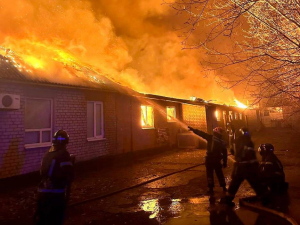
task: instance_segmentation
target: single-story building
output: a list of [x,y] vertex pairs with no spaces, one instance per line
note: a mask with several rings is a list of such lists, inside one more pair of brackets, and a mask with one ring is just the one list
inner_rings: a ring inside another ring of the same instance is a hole
[[0,57],[0,179],[28,173],[39,170],[41,159],[51,145],[52,136],[54,132],[60,129],[66,130],[70,136],[70,142],[67,149],[76,156],[76,161],[84,161],[107,155],[113,155],[149,149],[157,149],[165,146],[178,147],[194,147],[198,145],[191,137],[191,133],[187,132],[187,125],[206,131],[211,132],[214,125],[225,126],[227,120],[231,119],[240,125],[246,121],[244,113],[235,107],[227,107],[218,105],[147,94],[138,93],[113,82],[103,78],[103,82],[93,82],[85,80],[77,84],[72,84],[56,82],[35,76],[31,76],[20,71],[8,62],[4,57]]

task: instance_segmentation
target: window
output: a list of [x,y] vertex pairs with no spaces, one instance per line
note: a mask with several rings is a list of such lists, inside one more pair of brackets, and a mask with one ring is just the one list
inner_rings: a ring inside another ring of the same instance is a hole
[[238,113],[236,112],[234,113],[235,117],[235,120],[238,120]]
[[230,123],[233,119],[233,112],[231,111],[229,111],[229,121]]
[[167,106],[167,121],[170,122],[176,122],[176,110],[175,106]]
[[242,120],[243,118],[243,117],[242,113],[239,113],[239,119]]
[[215,111],[215,116],[217,120],[218,121],[222,120],[221,119],[219,111]]
[[223,119],[226,119],[226,111],[223,111]]
[[104,137],[103,115],[103,103],[101,102],[87,102],[87,137],[89,141],[103,139]]
[[25,102],[25,140],[24,138],[25,144],[25,148],[43,147],[50,146],[52,142],[52,116],[53,112],[52,107],[52,99],[43,99],[27,98]]
[[154,114],[153,107],[151,106],[142,105],[141,108],[141,120],[142,128],[154,128]]

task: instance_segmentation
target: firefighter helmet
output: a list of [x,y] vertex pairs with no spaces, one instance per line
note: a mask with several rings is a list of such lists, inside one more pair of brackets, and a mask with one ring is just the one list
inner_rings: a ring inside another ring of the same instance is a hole
[[260,155],[266,155],[270,153],[273,153],[274,151],[274,146],[271,144],[267,143],[265,144],[261,144],[259,148],[258,149],[258,153],[259,151]]
[[215,127],[213,130],[213,132],[218,134],[222,135],[224,130],[222,127]]
[[69,136],[66,131],[62,130],[58,130],[53,136],[52,142],[54,146],[59,145],[67,145],[69,142]]
[[240,131],[242,135],[250,135],[248,128],[244,127],[243,127],[238,131]]

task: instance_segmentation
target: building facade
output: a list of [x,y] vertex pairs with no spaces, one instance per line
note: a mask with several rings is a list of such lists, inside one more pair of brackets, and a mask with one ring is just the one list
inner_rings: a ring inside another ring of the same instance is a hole
[[[156,149],[168,147],[187,147],[191,148],[204,147],[204,143],[187,130],[187,125],[211,133],[214,126],[226,126],[226,122],[230,120],[238,126],[246,125],[245,113],[234,107],[230,108],[223,106],[153,95],[145,95],[134,92],[120,92],[118,88],[110,87],[101,87],[75,86],[25,79],[16,76],[2,77],[0,72],[0,133],[0,179],[38,171],[43,156],[51,145],[53,133],[60,129],[66,130],[70,136],[70,142],[68,146],[68,151],[76,156],[76,161],[84,161],[107,155],[114,155],[150,149]],[[10,104],[11,96],[18,104],[13,107],[5,107]]]

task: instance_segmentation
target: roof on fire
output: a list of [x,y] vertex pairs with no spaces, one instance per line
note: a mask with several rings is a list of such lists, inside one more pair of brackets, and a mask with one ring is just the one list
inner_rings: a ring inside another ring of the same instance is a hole
[[4,57],[0,54],[0,80],[3,80],[13,82],[32,84],[39,85],[47,85],[64,87],[75,88],[82,88],[94,90],[97,90],[113,92],[117,92],[125,94],[133,94],[131,93],[138,94],[133,90],[109,79],[104,76],[96,74],[98,79],[94,81],[86,79],[77,75],[76,73],[71,73],[71,78],[67,79],[62,79],[64,77],[54,76],[50,79],[45,76],[38,76],[37,74],[31,73],[25,71],[21,71],[17,68]]

